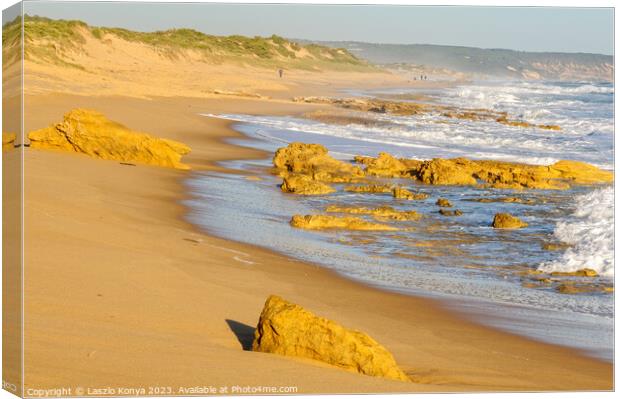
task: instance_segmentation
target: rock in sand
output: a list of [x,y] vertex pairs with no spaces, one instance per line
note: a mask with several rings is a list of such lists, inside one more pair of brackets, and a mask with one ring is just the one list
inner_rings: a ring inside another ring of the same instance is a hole
[[267,300],[261,313],[254,337],[252,350],[262,352],[313,359],[333,365],[349,371],[377,377],[387,378],[402,381],[410,381],[409,377],[400,369],[391,353],[369,336],[362,332],[348,329],[330,320],[317,316],[298,305],[289,302],[272,294]]

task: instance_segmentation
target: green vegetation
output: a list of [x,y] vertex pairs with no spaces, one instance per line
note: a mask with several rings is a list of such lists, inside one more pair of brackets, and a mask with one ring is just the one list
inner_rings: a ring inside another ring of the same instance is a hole
[[12,21],[3,26],[2,36],[3,44],[3,61],[7,66],[17,61],[21,60],[21,16],[18,16]]
[[[126,41],[142,43],[154,47],[160,54],[173,58],[183,57],[183,52],[190,50],[201,56],[204,62],[215,63],[232,62],[267,67],[277,67],[314,70],[330,69],[335,70],[357,70],[364,71],[375,70],[372,66],[343,49],[335,49],[314,44],[303,45],[275,35],[269,37],[221,36],[210,35],[191,29],[176,29],[152,32],[138,32],[120,28],[92,27],[81,21],[65,20],[56,20],[35,16],[25,15],[24,20],[25,44],[25,57],[68,66],[77,66],[65,61],[67,52],[80,49],[85,44],[89,33],[95,39],[106,42],[112,35]],[[13,43],[19,39],[19,20],[4,26],[3,35],[4,43]]]

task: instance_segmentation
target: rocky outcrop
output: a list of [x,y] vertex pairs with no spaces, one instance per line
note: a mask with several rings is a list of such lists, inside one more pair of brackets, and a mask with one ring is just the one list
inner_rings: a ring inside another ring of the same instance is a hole
[[497,213],[494,217],[492,224],[492,228],[513,229],[520,228],[529,226],[528,224],[522,221],[518,218],[507,213]]
[[534,128],[556,130],[562,130],[558,125],[539,125],[516,119],[511,119],[509,115],[505,112],[488,109],[469,109],[435,104],[423,103],[408,101],[393,101],[384,99],[372,98],[340,98],[318,97],[296,97],[292,100],[296,102],[322,104],[329,104],[345,109],[366,112],[385,114],[406,115],[421,115],[433,113],[439,113],[443,116],[448,118],[461,119],[475,121],[494,121],[498,123],[510,126],[528,128]]
[[2,135],[2,149],[3,151],[7,151],[13,149],[16,138],[16,134],[15,133],[7,132],[3,132]]
[[319,181],[313,180],[310,176],[299,174],[291,174],[284,177],[281,189],[283,192],[303,195],[322,195],[331,193],[337,190],[328,185]]
[[373,339],[363,332],[348,329],[330,320],[317,316],[298,305],[289,302],[273,294],[267,300],[261,313],[254,336],[252,350],[288,356],[307,358],[324,362],[346,370],[370,376],[381,377],[402,381],[410,381],[407,375],[400,369],[391,353]]
[[[439,158],[423,161],[408,159],[398,159],[387,153],[380,153],[378,157],[356,156],[354,161],[365,166],[363,171],[357,166],[329,157],[326,147],[316,144],[291,143],[288,147],[279,149],[274,158],[274,165],[281,175],[285,176],[290,173],[304,174],[317,181],[341,183],[359,181],[366,175],[387,178],[407,178],[431,185],[479,185],[504,189],[566,189],[574,185],[608,183],[613,181],[613,173],[582,162],[562,160],[548,166],[533,165],[489,160],[472,160],[464,158],[443,159]],[[365,185],[347,186],[344,190],[355,192],[385,192],[394,191],[402,194],[404,199],[410,197],[401,189],[394,189],[391,185],[373,183]],[[527,200],[516,197],[506,197],[503,202],[515,202],[531,204],[532,200]],[[492,202],[496,199],[480,199],[481,202]],[[416,199],[423,199],[423,195],[418,195]]]
[[533,165],[496,161],[475,161],[464,158],[446,159],[438,158],[422,162],[418,168],[411,168],[407,173],[412,177],[426,184],[437,185],[476,185],[480,182],[495,188],[526,189],[567,189],[573,184],[584,184],[607,183],[613,181],[613,173],[601,170],[592,165],[574,161],[560,161],[552,165],[546,166]]
[[406,221],[417,220],[422,216],[415,211],[399,211],[389,206],[382,206],[377,208],[357,207],[346,207],[331,205],[326,208],[326,212],[335,213],[365,214],[372,215],[379,220],[387,220]]
[[613,173],[611,172],[602,170],[590,164],[582,162],[565,160],[561,160],[548,167],[549,169],[549,173],[553,175],[553,178],[564,179],[577,184],[587,184],[608,183],[613,181]]
[[291,226],[298,228],[313,230],[334,229],[356,230],[375,231],[394,231],[399,229],[389,225],[370,222],[358,217],[346,217],[326,215],[294,215],[290,222]]
[[191,148],[183,144],[175,141],[153,137],[147,134],[131,130],[122,125],[108,119],[100,113],[95,111],[82,109],[75,109],[66,114],[62,122],[43,129],[30,132],[28,136],[31,148],[59,150],[82,153],[96,158],[129,162],[133,162],[182,169],[190,169],[187,165],[181,163],[181,157],[189,153]]
[[579,284],[575,282],[571,281],[567,281],[558,285],[556,289],[559,293],[573,295],[587,293],[613,293],[613,287],[608,285],[600,284]]
[[397,199],[414,200],[423,200],[427,198],[428,198],[428,194],[424,193],[413,193],[406,189],[402,187],[395,187],[392,191],[393,197]]
[[273,159],[273,165],[279,173],[285,175],[290,173],[303,174],[308,176],[317,181],[341,183],[346,182],[351,182],[364,176],[363,172],[358,166],[335,159],[328,155],[328,150],[324,146],[317,144],[309,144],[296,142],[277,150]]
[[500,197],[498,198],[483,198],[467,199],[467,201],[471,201],[483,203],[503,202],[506,203],[517,203],[521,204],[532,205],[537,202],[533,199],[529,198],[511,197]]
[[381,152],[377,158],[356,158],[355,161],[366,164],[365,172],[369,175],[383,177],[400,177],[408,170],[407,166],[402,162],[385,152]]
[[571,244],[564,243],[558,242],[553,242],[549,243],[545,243],[541,245],[542,249],[549,251],[561,251],[566,250],[566,249],[571,247]]
[[368,184],[366,185],[351,185],[344,187],[344,191],[350,192],[367,193],[392,193],[393,186],[388,184]]
[[581,269],[571,272],[560,272],[556,271],[551,273],[551,276],[562,276],[583,277],[597,277],[598,273],[594,270],[589,268],[583,268],[585,269]]
[[439,207],[451,207],[453,206],[451,202],[447,199],[443,198],[439,198],[436,203]]
[[463,212],[457,209],[458,210],[453,210],[441,209],[438,211],[441,215],[446,216],[460,216],[464,213]]

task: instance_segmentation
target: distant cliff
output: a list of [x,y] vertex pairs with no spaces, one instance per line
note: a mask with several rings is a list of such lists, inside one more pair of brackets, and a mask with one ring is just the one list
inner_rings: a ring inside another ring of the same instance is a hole
[[472,47],[428,45],[415,44],[407,45],[379,44],[356,42],[320,42],[320,44],[347,49],[351,53],[374,64],[411,64],[433,68],[440,68],[475,76],[501,77],[523,79],[580,80],[613,81],[613,56],[599,54],[577,53],[529,52],[500,49],[484,49]]

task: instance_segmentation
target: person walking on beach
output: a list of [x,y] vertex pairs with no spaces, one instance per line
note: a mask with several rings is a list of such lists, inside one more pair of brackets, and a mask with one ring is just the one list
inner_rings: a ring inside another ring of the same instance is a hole
[[284,77],[283,76],[283,70],[281,67],[279,70],[278,68],[278,73],[280,78]]

